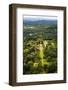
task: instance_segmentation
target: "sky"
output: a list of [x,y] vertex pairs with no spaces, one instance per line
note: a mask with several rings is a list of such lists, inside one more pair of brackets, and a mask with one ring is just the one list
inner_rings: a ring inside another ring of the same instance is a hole
[[24,20],[29,20],[33,21],[42,20],[57,20],[57,17],[55,16],[26,16],[28,15],[22,17],[24,17]]

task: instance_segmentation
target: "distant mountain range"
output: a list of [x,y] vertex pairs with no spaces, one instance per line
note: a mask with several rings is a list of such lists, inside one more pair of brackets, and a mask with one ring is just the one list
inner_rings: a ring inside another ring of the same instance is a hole
[[35,21],[31,20],[24,20],[24,24],[30,25],[33,24],[39,24],[52,25],[56,25],[57,24],[57,20],[33,20]]

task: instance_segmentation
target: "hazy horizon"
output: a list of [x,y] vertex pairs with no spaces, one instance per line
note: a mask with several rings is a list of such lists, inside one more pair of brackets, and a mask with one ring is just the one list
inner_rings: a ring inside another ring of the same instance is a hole
[[22,18],[26,21],[37,21],[42,20],[46,20],[51,21],[49,20],[53,21],[57,21],[57,17],[45,16],[24,16],[24,18]]

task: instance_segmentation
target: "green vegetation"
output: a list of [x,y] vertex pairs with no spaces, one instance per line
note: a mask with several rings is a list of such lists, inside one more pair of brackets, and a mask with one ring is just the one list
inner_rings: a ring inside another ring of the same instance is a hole
[[31,25],[27,24],[29,25],[24,24],[24,35],[23,33],[24,37],[24,48],[23,53],[24,57],[23,62],[23,74],[39,74],[56,73],[57,71],[57,25],[47,25],[43,24],[42,26],[42,24],[40,25],[36,24],[38,25],[32,25],[34,24]]

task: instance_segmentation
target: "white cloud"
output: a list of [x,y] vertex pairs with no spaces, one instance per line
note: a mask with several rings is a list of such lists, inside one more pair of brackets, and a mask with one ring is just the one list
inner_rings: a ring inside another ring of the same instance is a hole
[[26,20],[34,20],[32,21],[37,20],[57,20],[57,17],[55,16],[48,16],[40,15],[42,16],[36,15],[25,15],[24,18]]

